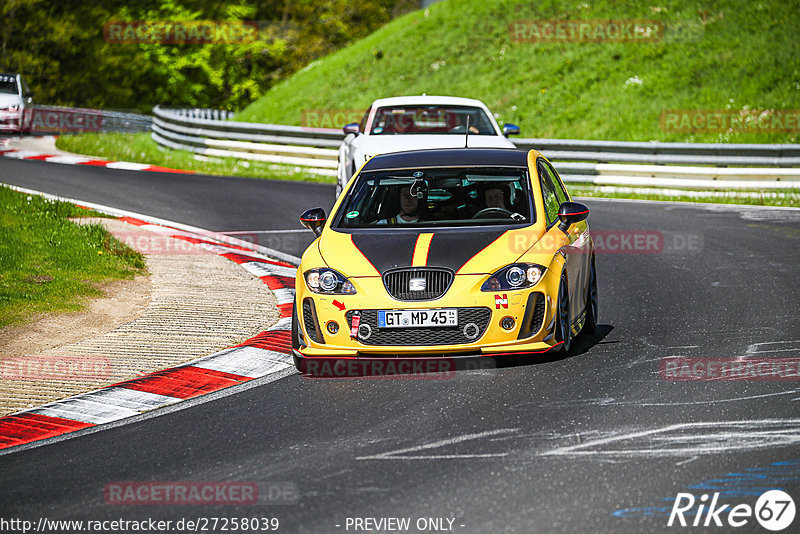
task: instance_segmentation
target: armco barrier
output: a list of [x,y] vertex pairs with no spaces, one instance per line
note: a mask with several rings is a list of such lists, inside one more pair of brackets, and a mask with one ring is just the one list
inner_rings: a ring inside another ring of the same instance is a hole
[[[699,187],[713,189],[748,188],[765,189],[800,188],[800,145],[764,144],[711,144],[597,141],[553,139],[516,139],[514,144],[521,149],[535,148],[551,159],[565,181],[612,185],[652,185],[678,187]],[[341,130],[228,121],[232,114],[213,110],[185,110],[167,109],[155,106],[151,137],[160,145],[208,156],[240,158],[301,167],[316,174],[336,176],[338,149],[344,136]]]
[[37,104],[25,111],[25,127],[33,133],[62,133],[105,132],[123,132],[127,133],[142,132],[150,130],[152,123],[152,117],[141,114],[104,110],[42,105]]

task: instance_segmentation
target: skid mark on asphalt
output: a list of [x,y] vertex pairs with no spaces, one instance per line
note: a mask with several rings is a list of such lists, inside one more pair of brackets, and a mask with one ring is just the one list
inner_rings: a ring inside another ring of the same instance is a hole
[[797,445],[800,441],[800,419],[765,419],[761,420],[727,421],[676,424],[658,428],[624,433],[614,436],[556,448],[540,454],[544,456],[599,457],[609,456],[631,457],[694,456]]
[[462,435],[454,438],[445,439],[422,445],[394,450],[374,455],[357,457],[356,460],[420,460],[494,458],[507,456],[510,452],[482,453],[424,454],[407,454],[417,452],[428,451],[432,449],[439,449],[470,441],[476,441],[500,435],[510,435],[516,433],[519,429],[509,428]]

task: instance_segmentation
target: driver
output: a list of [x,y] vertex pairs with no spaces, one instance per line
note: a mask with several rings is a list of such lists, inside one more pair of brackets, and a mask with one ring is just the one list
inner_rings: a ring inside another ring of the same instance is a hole
[[508,204],[509,198],[508,189],[505,184],[494,182],[496,183],[490,183],[480,188],[478,192],[478,201],[484,206],[483,209],[488,208],[500,208],[508,211],[510,208]]
[[485,203],[488,208],[499,208],[508,209],[504,190],[501,186],[487,188],[484,193],[484,199]]

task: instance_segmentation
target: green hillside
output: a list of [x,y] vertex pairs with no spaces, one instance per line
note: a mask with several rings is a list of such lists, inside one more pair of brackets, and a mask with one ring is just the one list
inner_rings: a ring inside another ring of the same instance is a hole
[[[374,98],[411,94],[457,95],[482,99],[498,116],[499,122],[519,123],[524,137],[715,142],[800,143],[800,128],[796,113],[770,125],[765,122],[756,132],[687,132],[661,126],[662,114],[668,110],[800,110],[800,9],[796,1],[786,2],[781,0],[696,2],[689,0],[656,0],[644,2],[569,0],[521,1],[447,0],[399,18],[354,44],[311,64],[271,90],[236,116],[237,120],[300,125],[305,110],[364,110]],[[534,28],[545,29],[544,21],[588,22],[595,28],[605,21],[655,21],[662,38],[629,42],[577,42],[569,37],[551,43],[515,41],[514,35],[534,39]],[[516,35],[515,21],[529,21],[522,32]],[[789,128],[788,132],[767,131],[773,128]]]

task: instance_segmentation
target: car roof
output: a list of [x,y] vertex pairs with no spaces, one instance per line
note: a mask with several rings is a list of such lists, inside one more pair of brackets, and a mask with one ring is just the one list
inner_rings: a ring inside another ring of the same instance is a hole
[[480,101],[475,99],[447,96],[437,96],[419,95],[417,96],[407,96],[378,99],[373,102],[373,107],[395,106],[402,105],[455,105],[472,106],[484,108],[487,107]]
[[364,172],[389,169],[410,168],[441,167],[472,166],[504,166],[523,167],[527,166],[528,151],[512,149],[462,149],[441,149],[419,150],[378,155],[369,160],[361,170]]

